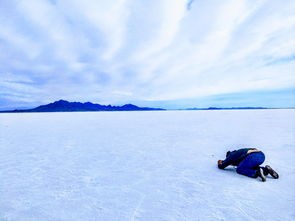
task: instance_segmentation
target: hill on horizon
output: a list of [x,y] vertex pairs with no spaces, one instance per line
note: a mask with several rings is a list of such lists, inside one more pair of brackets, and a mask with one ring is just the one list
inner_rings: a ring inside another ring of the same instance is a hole
[[126,104],[122,106],[102,105],[89,102],[82,103],[80,102],[71,102],[64,100],[60,100],[45,105],[41,105],[37,107],[30,109],[19,109],[4,111],[0,111],[3,112],[65,112],[86,111],[143,111],[162,110],[166,110],[161,108],[139,107],[138,106],[131,104]]

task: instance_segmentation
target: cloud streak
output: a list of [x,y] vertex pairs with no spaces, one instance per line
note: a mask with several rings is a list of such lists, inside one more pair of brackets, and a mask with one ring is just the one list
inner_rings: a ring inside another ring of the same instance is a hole
[[23,106],[30,106],[40,103],[45,103],[58,99],[64,99],[116,104],[131,102],[143,103],[148,102],[161,103],[192,99],[198,100],[205,97],[226,94],[248,93],[253,97],[252,91],[284,90],[295,86],[295,58],[295,5],[293,1],[278,2],[274,1],[261,1],[251,2],[242,0],[221,2],[216,0],[202,1],[189,1],[185,0],[173,1],[166,0],[138,1],[116,0],[112,1],[46,0],[0,1],[0,49],[6,53],[0,53],[0,101],[0,108]]

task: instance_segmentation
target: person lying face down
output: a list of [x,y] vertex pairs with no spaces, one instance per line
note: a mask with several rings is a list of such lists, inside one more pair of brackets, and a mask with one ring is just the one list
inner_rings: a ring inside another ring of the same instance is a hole
[[260,150],[256,148],[244,148],[232,151],[227,151],[225,160],[218,160],[217,162],[219,170],[220,169],[225,169],[228,165],[237,166],[236,173],[241,174],[249,177],[254,178],[260,177],[263,182],[266,181],[266,177],[269,173],[273,178],[278,179],[279,177],[278,173],[273,170],[268,164],[264,167],[261,166],[265,160],[265,154]]

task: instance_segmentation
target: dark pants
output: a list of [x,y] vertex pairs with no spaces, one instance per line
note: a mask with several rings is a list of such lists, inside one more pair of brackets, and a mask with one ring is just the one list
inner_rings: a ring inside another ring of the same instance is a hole
[[257,170],[259,169],[259,165],[261,165],[265,160],[265,156],[263,152],[255,152],[246,156],[246,158],[241,162],[240,163],[237,168],[237,173],[250,177],[254,178],[257,177]]

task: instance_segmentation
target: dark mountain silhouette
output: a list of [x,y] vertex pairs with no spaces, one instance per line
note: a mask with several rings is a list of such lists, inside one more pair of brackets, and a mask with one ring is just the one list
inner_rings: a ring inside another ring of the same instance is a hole
[[78,102],[69,102],[65,100],[60,100],[46,105],[42,105],[32,109],[17,110],[7,111],[1,111],[4,112],[65,112],[86,111],[145,111],[160,110],[164,110],[166,109],[155,108],[143,107],[139,107],[132,104],[126,104],[122,106],[103,105],[91,103],[91,102],[82,103]]

